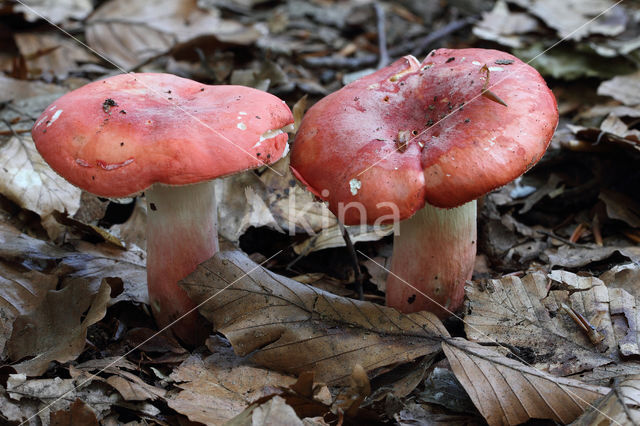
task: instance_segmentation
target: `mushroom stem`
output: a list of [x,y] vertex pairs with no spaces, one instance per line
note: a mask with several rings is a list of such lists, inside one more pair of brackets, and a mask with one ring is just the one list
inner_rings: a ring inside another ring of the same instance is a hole
[[[160,327],[164,327],[184,315],[195,306],[186,293],[177,283],[195,269],[199,263],[210,258],[218,251],[217,226],[217,215],[214,180],[196,184],[177,187],[156,184],[145,191],[148,211],[147,240],[147,273],[149,300],[156,320]],[[172,333],[188,344],[195,345],[202,343],[210,331],[207,321],[195,310],[171,326]]]
[[464,283],[472,276],[476,251],[476,200],[455,208],[443,209],[427,204],[412,217],[401,222],[399,232],[394,238],[393,254],[390,272],[386,285],[386,296],[387,304],[404,312],[427,310],[437,314],[441,318],[447,318],[461,306],[464,296]]

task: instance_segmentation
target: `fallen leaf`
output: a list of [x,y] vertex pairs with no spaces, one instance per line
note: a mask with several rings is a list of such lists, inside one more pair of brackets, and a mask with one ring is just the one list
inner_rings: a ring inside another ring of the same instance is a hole
[[525,47],[520,35],[524,34],[539,31],[539,25],[538,21],[527,13],[509,11],[507,4],[502,0],[498,0],[491,11],[483,13],[482,20],[473,27],[473,34],[480,38],[487,40],[494,41],[508,47],[517,48]]
[[14,6],[16,10],[23,12],[27,20],[31,22],[35,21],[44,17],[56,24],[58,24],[70,18],[81,20],[87,17],[93,9],[92,1],[88,0],[31,0],[26,5],[21,3]]
[[26,62],[29,70],[33,77],[37,77],[42,74],[53,75],[61,80],[65,78],[73,71],[78,70],[80,63],[97,62],[96,57],[92,54],[83,46],[76,41],[61,33],[33,33],[22,32],[14,34],[14,39],[21,55],[26,58]]
[[602,82],[597,91],[598,95],[610,96],[626,105],[633,106],[640,104],[640,71],[632,74],[624,75],[618,75],[609,80]]
[[166,390],[148,384],[136,375],[121,370],[118,375],[113,375],[107,378],[105,382],[118,391],[125,401],[136,401],[155,400],[159,398],[163,398],[166,394]]
[[23,374],[13,374],[7,379],[6,392],[0,392],[0,410],[5,417],[13,421],[24,422],[28,419],[40,419],[41,423],[45,425],[49,423],[50,413],[62,410],[67,410],[75,400],[79,399],[93,409],[99,419],[105,414],[111,411],[113,406],[122,404],[121,398],[117,392],[113,392],[109,386],[98,381],[92,381],[56,378],[40,379],[27,379]]
[[23,208],[30,210],[40,215],[44,220],[56,210],[68,213],[72,215],[77,211],[80,205],[81,190],[69,183],[50,168],[37,151],[30,136],[24,134],[19,137],[14,135],[6,144],[0,146],[0,192]]
[[626,22],[623,14],[621,18],[615,9],[610,11],[601,19],[591,21],[592,19],[614,5],[613,0],[566,0],[562,1],[550,0],[508,0],[512,3],[526,9],[531,13],[539,18],[550,27],[555,29],[560,37],[579,40],[591,34],[600,34],[614,36],[624,31]]
[[481,417],[473,417],[468,415],[452,414],[436,407],[423,404],[418,404],[414,402],[407,402],[398,413],[394,414],[394,418],[400,426],[413,426],[418,425],[441,426],[480,426],[485,424]]
[[355,364],[360,364],[368,372],[387,365],[408,361],[438,350],[441,337],[448,334],[435,315],[425,312],[402,314],[394,309],[336,296],[273,273],[257,265],[240,251],[218,252],[212,259],[202,263],[197,269],[180,283],[196,304],[204,303],[199,309],[202,315],[212,321],[216,330],[227,337],[238,355],[243,356],[252,353],[252,360],[267,367],[296,374],[309,370],[315,371],[317,380],[328,383],[343,382],[348,379]]
[[[476,282],[466,287],[467,299],[465,321],[465,330],[470,340],[484,344],[500,344],[511,348],[516,356],[545,371],[565,376],[618,361],[615,338],[610,318],[606,314],[603,318],[598,313],[609,309],[606,288],[597,278],[583,277],[582,287],[575,285],[570,288],[573,293],[571,302],[567,291],[549,292],[550,277],[542,273],[533,273],[521,278],[509,276],[480,283]],[[586,334],[560,307],[562,302],[574,307],[607,336],[608,350],[603,353],[590,342]],[[554,270],[559,281],[560,276]]]
[[447,368],[435,367],[424,382],[424,389],[417,394],[418,401],[441,405],[449,410],[460,413],[471,413],[475,412],[475,407],[460,383],[451,370]]
[[443,349],[455,374],[489,425],[517,425],[532,419],[549,419],[566,424],[577,418],[590,404],[608,392],[608,388],[588,385],[576,380],[555,377],[506,357],[487,347],[459,338],[450,338],[443,342]]
[[197,0],[163,0],[152,3],[134,2],[127,0],[112,0],[102,4],[87,21],[86,30],[87,41],[90,46],[123,68],[130,69],[152,58],[166,53],[180,43],[187,43],[199,37],[211,36],[222,42],[243,45],[252,44],[261,34],[255,29],[230,20],[221,19],[217,10],[199,8]]
[[[345,243],[340,226],[336,224],[330,227],[322,229],[320,232],[293,246],[294,252],[298,254],[307,254],[316,251],[336,247],[340,247],[345,246]],[[368,241],[376,241],[394,232],[394,224],[389,225],[373,226],[367,225],[361,226],[357,225],[344,227],[346,228],[353,243]]]
[[607,246],[601,247],[594,244],[590,244],[585,247],[574,247],[567,245],[563,245],[557,248],[551,248],[546,250],[541,255],[541,259],[547,263],[551,267],[556,266],[564,268],[578,268],[583,267],[592,263],[604,260],[617,253],[627,258],[637,264],[640,264],[640,247],[633,246],[625,247]]
[[13,329],[13,322],[20,315],[24,315],[42,303],[48,291],[55,289],[58,281],[55,276],[41,273],[37,271],[25,271],[17,269],[8,264],[0,261],[0,325],[0,359],[4,358],[3,356],[6,342],[9,338]]
[[119,294],[109,301],[109,306],[124,300],[148,304],[146,268],[146,253],[134,245],[125,251],[104,244],[96,245],[82,241],[75,241],[77,252],[67,252],[61,262],[61,267],[71,268],[71,270],[66,270],[62,278],[63,286],[71,285],[78,281],[86,284],[95,291],[100,287],[103,279],[110,278],[117,278],[123,280],[123,292]]
[[50,413],[50,426],[75,426],[79,425],[94,426],[98,426],[98,420],[94,411],[80,399],[76,399],[67,410],[61,410]]
[[46,371],[51,361],[55,360],[63,363],[76,358],[84,349],[86,342],[86,335],[88,327],[104,317],[110,296],[110,287],[104,281],[96,293],[91,292],[86,284],[79,282],[59,290],[49,290],[38,307],[27,314],[19,316],[14,322],[13,329],[11,337],[7,343],[8,353],[11,359],[17,361],[27,357],[33,357],[12,366],[16,371],[31,376],[38,376]]
[[633,375],[614,382],[612,389],[609,394],[592,406],[587,409],[585,413],[576,420],[572,425],[578,426],[614,424],[620,425],[629,424],[635,425],[640,423],[640,375]]
[[236,356],[228,345],[220,338],[214,337],[215,352],[211,356],[204,358],[197,354],[192,355],[173,371],[170,377],[181,390],[168,399],[169,407],[186,416],[191,420],[209,424],[220,424],[238,415],[251,403],[258,399],[267,395],[266,387],[283,386],[294,383],[295,378],[257,367],[246,360]]
[[284,399],[278,396],[274,396],[265,403],[253,405],[233,419],[226,423],[229,426],[250,426],[273,425],[302,426],[306,424],[302,422],[291,406],[287,405]]

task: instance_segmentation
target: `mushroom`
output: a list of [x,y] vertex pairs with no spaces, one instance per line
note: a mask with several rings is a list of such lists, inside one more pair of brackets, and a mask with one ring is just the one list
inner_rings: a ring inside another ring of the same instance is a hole
[[[177,283],[196,268],[198,264],[218,252],[216,204],[213,179],[272,163],[279,159],[287,149],[287,128],[293,124],[292,114],[284,102],[272,95],[255,89],[238,86],[210,86],[168,74],[139,73],[118,75],[88,84],[63,96],[48,106],[31,130],[38,151],[54,170],[73,184],[91,193],[105,197],[128,197],[144,191],[148,209],[147,240],[147,274],[150,305],[159,326],[164,327],[193,309],[194,305]],[[207,334],[203,319],[195,311],[171,327],[174,334],[190,345],[200,343]]]
[[445,318],[462,305],[465,281],[472,275],[476,250],[476,198],[516,178],[533,166],[543,155],[558,123],[557,105],[554,96],[536,70],[505,52],[481,49],[437,49],[421,63],[412,56],[406,56],[320,100],[305,115],[292,148],[291,167],[294,174],[314,194],[329,202],[329,208],[346,224],[377,224],[402,221],[394,238],[394,251],[386,288],[386,303],[405,312],[430,310]]

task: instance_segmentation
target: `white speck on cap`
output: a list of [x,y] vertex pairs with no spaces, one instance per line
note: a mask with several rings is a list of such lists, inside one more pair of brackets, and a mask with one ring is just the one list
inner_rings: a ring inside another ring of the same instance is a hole
[[497,66],[491,66],[493,67],[488,67],[489,71],[496,72],[500,72],[504,71],[504,68]]
[[355,196],[360,188],[362,187],[362,182],[354,178],[350,180],[349,183],[351,194]]
[[480,62],[476,61],[472,61],[472,64],[475,65],[479,66],[482,65]]
[[247,128],[247,126],[243,123],[241,122],[237,124],[237,128],[239,128],[241,130],[246,130]]
[[48,123],[47,122],[47,127],[48,127],[56,121],[64,110],[60,109],[55,112]]

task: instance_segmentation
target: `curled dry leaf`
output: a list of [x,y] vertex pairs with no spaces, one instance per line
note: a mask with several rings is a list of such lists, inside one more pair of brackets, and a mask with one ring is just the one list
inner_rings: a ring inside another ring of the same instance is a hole
[[604,398],[590,408],[571,425],[578,426],[614,424],[622,425],[627,424],[636,425],[640,423],[640,375],[627,376],[622,382],[617,380],[609,394]]
[[190,420],[207,424],[221,424],[239,414],[252,402],[267,395],[265,387],[285,386],[294,382],[295,378],[257,367],[234,355],[232,349],[224,345],[223,339],[214,337],[215,351],[212,355],[204,359],[198,354],[192,355],[173,371],[170,378],[175,381],[180,391],[167,398],[169,406],[178,412],[187,416]]
[[[43,274],[37,271],[29,271],[25,272],[15,268],[8,264],[0,261],[0,359],[4,358],[3,356],[6,341],[11,335],[13,328],[13,322],[19,315],[23,315],[32,310],[42,302],[46,295],[48,290],[55,289],[58,279],[54,276]],[[2,242],[2,236],[0,233],[0,245]]]
[[125,0],[112,0],[102,4],[87,21],[86,36],[89,45],[121,67],[129,69],[159,55],[166,53],[180,43],[188,43],[199,37],[211,36],[222,42],[244,45],[254,42],[261,34],[256,30],[234,21],[220,19],[217,9],[201,9],[194,0],[163,0],[150,3]]
[[574,420],[593,402],[608,392],[608,388],[588,385],[576,380],[555,377],[502,355],[494,350],[460,338],[452,338],[445,341],[442,346],[455,374],[489,425],[516,425],[534,418],[541,419],[550,419],[566,424]]
[[[465,329],[469,339],[480,343],[491,344],[496,341],[513,349],[515,353],[537,367],[561,375],[568,375],[610,363],[614,361],[608,354],[599,352],[588,339],[586,335],[561,309],[560,304],[567,301],[567,292],[549,297],[549,287],[550,281],[544,273],[534,273],[521,278],[509,276],[494,280],[490,280],[485,284],[474,283],[466,288],[468,300],[465,321]],[[597,308],[597,296],[602,292],[586,287],[575,293],[574,302],[586,300],[586,305],[578,305],[583,315],[590,319]],[[615,346],[611,333],[607,333],[610,337],[608,343]],[[602,283],[593,284],[602,287]],[[607,328],[611,330],[610,321]]]
[[73,426],[77,425],[94,426],[98,426],[98,420],[93,409],[78,398],[71,405],[67,410],[61,410],[50,413],[50,426]]
[[199,309],[200,313],[213,322],[215,329],[227,337],[238,355],[243,356],[251,353],[254,361],[267,367],[296,374],[312,369],[318,381],[333,383],[348,380],[355,365],[360,364],[368,372],[387,365],[407,361],[439,351],[441,337],[449,335],[435,315],[425,312],[402,314],[394,309],[336,296],[273,273],[259,266],[239,251],[218,252],[212,259],[201,263],[197,269],[180,283],[196,304],[203,304]]
[[37,151],[30,136],[24,134],[19,137],[13,136],[7,143],[0,146],[0,192],[19,205],[40,215],[43,219],[48,216],[54,211],[65,211],[72,215],[77,211],[80,205],[81,190],[67,182],[50,168]]
[[81,282],[77,282],[58,291],[54,290],[49,290],[38,307],[27,314],[20,316],[14,321],[12,335],[7,343],[8,353],[12,360],[17,361],[27,357],[33,357],[12,366],[16,371],[31,376],[38,376],[46,371],[51,361],[65,362],[76,358],[83,351],[86,341],[87,328],[104,317],[110,296],[110,286],[104,281],[97,292],[92,292],[86,284]]
[[612,36],[619,34],[624,31],[626,22],[625,18],[611,19],[612,15],[619,18],[616,14],[617,10],[613,10],[606,16],[610,19],[591,20],[615,4],[613,0],[591,0],[586,2],[582,0],[566,0],[562,1],[550,0],[510,0],[510,2],[526,9],[532,14],[539,18],[549,26],[557,31],[559,36],[579,40],[591,34],[602,34]]
[[602,82],[598,88],[597,95],[603,95],[610,96],[626,105],[634,106],[640,104],[640,71],[635,73],[627,75],[617,76],[609,80]]
[[270,425],[302,426],[305,424],[296,414],[293,408],[287,404],[285,400],[279,396],[275,396],[264,403],[252,405],[236,417],[230,420],[226,426],[247,426]]

